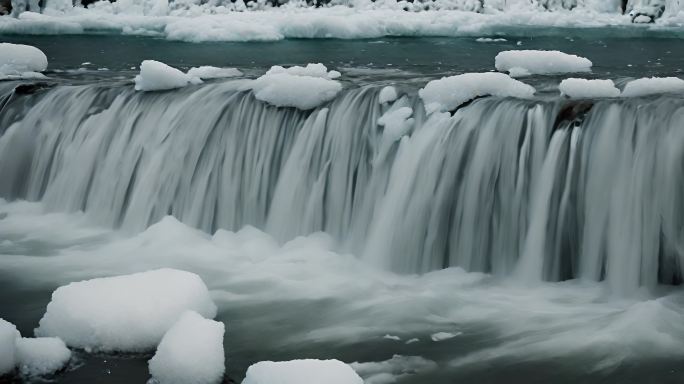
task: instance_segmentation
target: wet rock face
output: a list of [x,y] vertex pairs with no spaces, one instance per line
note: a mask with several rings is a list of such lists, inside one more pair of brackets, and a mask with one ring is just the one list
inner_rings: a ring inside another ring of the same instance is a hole
[[629,13],[632,23],[652,23],[663,15],[666,7],[664,0],[647,0],[634,3]]
[[10,14],[12,9],[11,0],[0,0],[0,15],[6,15]]

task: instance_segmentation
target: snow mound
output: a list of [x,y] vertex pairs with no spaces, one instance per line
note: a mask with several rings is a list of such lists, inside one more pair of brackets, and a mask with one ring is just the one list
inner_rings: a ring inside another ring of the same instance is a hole
[[217,309],[210,297],[206,286],[199,276],[189,272],[171,269],[160,269],[151,271],[119,276],[93,279],[69,284],[54,291],[46,312],[35,331],[37,336],[58,336],[68,345],[89,350],[114,351],[146,351],[156,347],[164,334],[184,311],[193,310],[208,318],[213,318],[216,314]]
[[15,367],[17,358],[16,357],[16,352],[15,348],[16,340],[20,338],[20,334],[14,325],[0,318],[0,376],[7,374],[13,371]]
[[279,362],[265,361],[259,362],[250,366],[247,371],[246,376],[241,384],[363,384],[363,380],[358,375],[349,365],[337,360],[325,360],[305,359]]
[[207,79],[223,78],[232,77],[238,77],[244,75],[241,71],[235,68],[222,68],[210,66],[192,67],[186,74],[194,78]]
[[504,73],[489,72],[485,73],[470,73],[447,77],[431,81],[418,93],[424,103],[427,114],[437,111],[445,112],[453,110],[465,103],[478,97],[491,95],[502,97],[509,97],[528,98],[534,95],[535,89],[531,86],[514,79]]
[[592,62],[586,58],[557,51],[529,50],[513,50],[511,51],[503,51],[498,54],[495,59],[495,66],[498,71],[503,72],[507,72],[514,77],[526,76],[534,74],[555,74],[566,73],[591,72]]
[[562,81],[558,87],[561,94],[573,98],[591,98],[612,97],[616,97],[620,95],[620,90],[616,88],[614,82],[611,80],[592,80],[577,78],[569,78]]
[[378,101],[381,105],[382,104],[394,101],[396,100],[398,96],[396,88],[393,86],[385,86],[380,92],[378,97]]
[[622,96],[627,97],[633,97],[664,93],[675,93],[684,92],[684,80],[676,77],[667,77],[663,78],[655,77],[643,78],[631,81],[623,88]]
[[331,79],[339,77],[340,73],[335,71],[328,72],[326,67],[322,64],[310,64],[305,67],[296,66],[288,68],[284,68],[280,66],[273,66],[266,74],[251,82],[243,89],[251,89],[257,99],[278,107],[293,107],[303,110],[312,109],[333,99],[342,89],[342,84]]
[[225,361],[223,345],[224,327],[223,323],[204,318],[196,312],[187,311],[180,318],[168,331],[162,339],[153,358],[149,362],[149,370],[155,380],[161,384],[211,384],[221,382],[225,369]]
[[0,43],[0,80],[15,78],[44,78],[45,76],[39,73],[46,70],[48,65],[47,57],[41,50],[33,46],[7,43]]
[[27,376],[36,376],[47,375],[56,372],[65,367],[71,357],[71,352],[60,338],[53,337],[45,338],[21,338],[16,340],[17,363],[21,373]]
[[184,87],[191,83],[202,83],[199,78],[188,75],[177,69],[158,61],[150,60],[144,60],[140,67],[140,74],[135,77],[135,90],[140,91],[151,91],[166,90]]

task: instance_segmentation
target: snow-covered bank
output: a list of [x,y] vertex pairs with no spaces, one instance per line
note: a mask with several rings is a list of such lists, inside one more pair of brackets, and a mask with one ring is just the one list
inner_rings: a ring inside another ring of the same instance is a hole
[[[224,7],[209,8],[197,6],[160,14],[118,8],[120,3],[99,3],[87,9],[73,7],[63,12],[47,11],[43,14],[25,12],[17,19],[9,17],[0,17],[0,33],[31,34],[60,34],[109,33],[162,37],[167,39],[192,42],[215,41],[272,41],[290,38],[336,38],[340,39],[373,38],[385,36],[477,36],[506,33],[501,27],[574,27],[581,28],[615,26],[657,30],[668,29],[681,30],[684,22],[684,13],[675,13],[648,26],[632,26],[630,16],[617,13],[602,13],[590,10],[581,10],[554,12],[542,12],[533,9],[515,8],[505,12],[477,13],[458,10],[433,10],[418,12],[408,12],[398,8],[348,7],[340,6],[324,8],[290,8],[268,9],[257,12],[234,12]],[[547,33],[543,28],[534,33],[539,36]]]

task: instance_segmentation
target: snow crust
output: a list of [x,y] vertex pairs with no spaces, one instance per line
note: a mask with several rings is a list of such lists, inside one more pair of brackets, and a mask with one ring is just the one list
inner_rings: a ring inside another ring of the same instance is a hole
[[620,90],[617,88],[612,80],[592,80],[577,78],[569,78],[562,81],[558,87],[561,94],[573,98],[592,98],[615,97],[620,96]]
[[419,91],[419,95],[424,103],[427,114],[438,111],[444,112],[453,110],[464,103],[479,97],[491,95],[502,97],[509,97],[528,98],[534,95],[535,89],[531,86],[514,79],[503,73],[488,72],[484,73],[468,73],[430,81],[424,88]]
[[244,75],[241,71],[235,68],[224,68],[209,66],[192,67],[186,74],[194,78],[207,79],[223,78],[234,77],[238,77]]
[[225,361],[223,345],[223,339],[225,328],[223,323],[204,318],[194,311],[186,311],[179,319],[166,333],[162,339],[153,357],[149,362],[149,370],[154,379],[161,384],[213,384],[221,382],[225,369]]
[[278,107],[293,107],[303,110],[313,109],[333,99],[342,89],[342,84],[334,79],[339,77],[340,73],[336,71],[330,71],[322,64],[309,64],[305,67],[297,66],[286,68],[279,66],[274,66],[262,76],[246,84],[243,89],[251,89],[257,99]]
[[40,376],[53,373],[65,367],[71,357],[71,352],[62,340],[55,337],[46,337],[44,338],[23,338],[17,339],[16,345],[17,353],[17,361],[20,372],[26,376]]
[[47,56],[39,49],[33,46],[7,43],[0,43],[0,80],[18,78],[44,78],[45,76],[38,72],[46,71],[48,64]]
[[387,86],[382,88],[378,96],[378,101],[381,105],[382,104],[394,101],[396,100],[398,96],[396,88],[393,86]]
[[153,91],[166,90],[184,87],[191,83],[201,83],[200,79],[184,73],[177,69],[155,60],[146,60],[141,63],[140,72],[135,78],[135,89],[138,91]]
[[652,77],[650,78],[643,78],[631,81],[623,88],[622,96],[627,97],[633,97],[644,96],[663,93],[679,93],[684,92],[684,80],[676,77]]
[[58,336],[68,345],[89,350],[114,351],[147,351],[156,347],[164,334],[182,313],[188,310],[193,310],[208,318],[214,318],[217,310],[202,279],[193,273],[172,269],[160,269],[150,271],[112,277],[98,278],[73,283],[60,287],[53,292],[51,300],[35,334],[41,336]]
[[250,366],[247,371],[246,376],[242,384],[351,384],[364,384],[363,380],[358,375],[350,366],[338,360],[325,360],[305,359],[279,362],[265,361],[259,362]]
[[0,376],[10,373],[15,369],[16,361],[16,350],[15,346],[16,340],[20,338],[20,334],[14,325],[0,318]]
[[498,71],[503,72],[508,72],[511,76],[516,77],[528,76],[535,74],[555,74],[568,73],[591,72],[592,62],[586,58],[557,51],[529,50],[513,50],[511,51],[503,51],[498,54],[495,59],[495,66]]

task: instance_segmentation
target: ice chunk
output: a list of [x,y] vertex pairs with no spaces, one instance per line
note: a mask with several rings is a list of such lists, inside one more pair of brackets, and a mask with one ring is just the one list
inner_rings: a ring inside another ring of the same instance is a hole
[[486,73],[470,73],[447,77],[431,81],[419,91],[419,95],[424,102],[427,113],[438,111],[444,112],[456,109],[460,105],[477,97],[491,95],[503,97],[508,96],[512,97],[527,98],[534,96],[535,89],[531,86],[514,79],[504,73],[488,72]]
[[378,97],[378,101],[381,105],[382,104],[394,101],[397,99],[397,91],[395,87],[391,86],[385,86],[380,92]]
[[194,78],[207,79],[221,78],[234,77],[238,77],[244,75],[241,71],[235,68],[224,68],[209,66],[192,67],[186,74]]
[[113,277],[100,278],[68,284],[59,288],[55,291],[36,332],[37,336],[56,336],[65,341],[67,345],[91,350],[114,351],[146,351],[156,347],[164,334],[184,311],[193,310],[208,318],[214,318],[217,310],[204,283],[199,276],[189,272],[171,269],[160,269],[151,271]]
[[418,373],[426,372],[436,369],[437,365],[434,361],[418,356],[410,356],[394,355],[391,359],[378,362],[366,362],[362,363],[356,362],[349,364],[357,373],[363,377],[366,384],[383,384],[394,383],[404,377]]
[[328,72],[326,67],[321,64],[310,64],[305,67],[296,66],[288,68],[277,66],[272,67],[266,74],[247,84],[244,89],[251,89],[257,99],[279,107],[295,107],[299,109],[306,110],[314,108],[333,99],[342,90],[342,85],[337,81],[331,80],[340,76],[339,72],[335,71]]
[[47,57],[41,50],[33,46],[7,43],[0,43],[0,80],[11,78],[44,78],[44,75],[38,73],[46,70],[48,65]]
[[401,339],[400,337],[395,335],[385,334],[383,337],[383,339],[391,340],[396,341],[401,341]]
[[529,50],[513,50],[500,52],[495,59],[495,66],[498,71],[503,72],[508,72],[514,77],[524,76],[532,74],[553,74],[583,72],[591,72],[592,62],[586,58],[557,51]]
[[616,97],[620,95],[620,91],[615,86],[614,82],[611,80],[592,80],[577,78],[569,78],[562,81],[558,87],[562,95],[572,98],[591,98],[612,97]]
[[667,77],[663,78],[657,77],[652,77],[650,78],[643,78],[631,81],[623,88],[622,96],[631,97],[643,96],[662,93],[675,93],[684,92],[684,80],[676,77]]
[[431,335],[431,339],[436,342],[447,340],[453,338],[462,334],[462,332],[453,333],[447,332],[439,332]]
[[359,376],[349,365],[337,360],[325,360],[305,359],[279,362],[265,361],[259,362],[250,366],[247,371],[246,376],[242,384],[335,384],[363,384],[363,380]]
[[486,38],[482,37],[484,38],[478,38],[477,37],[476,42],[488,43],[493,42],[505,42],[508,40],[504,38]]
[[16,340],[17,361],[20,371],[23,375],[30,376],[39,376],[53,373],[65,367],[71,357],[71,352],[60,338],[53,337],[48,337],[44,338],[20,338]]
[[223,323],[204,318],[196,312],[190,311],[184,313],[176,323],[170,328],[161,341],[154,356],[149,362],[149,370],[154,379],[161,384],[211,384],[221,382],[225,369],[225,361],[223,345],[224,327]]
[[16,340],[20,338],[20,334],[14,325],[0,318],[0,376],[10,373],[15,369],[16,361],[16,352],[15,348]]
[[169,66],[161,62],[152,60],[144,60],[140,67],[140,74],[135,77],[135,89],[139,91],[147,91],[166,90],[184,87],[191,83],[201,83],[200,79],[186,74],[179,70]]

